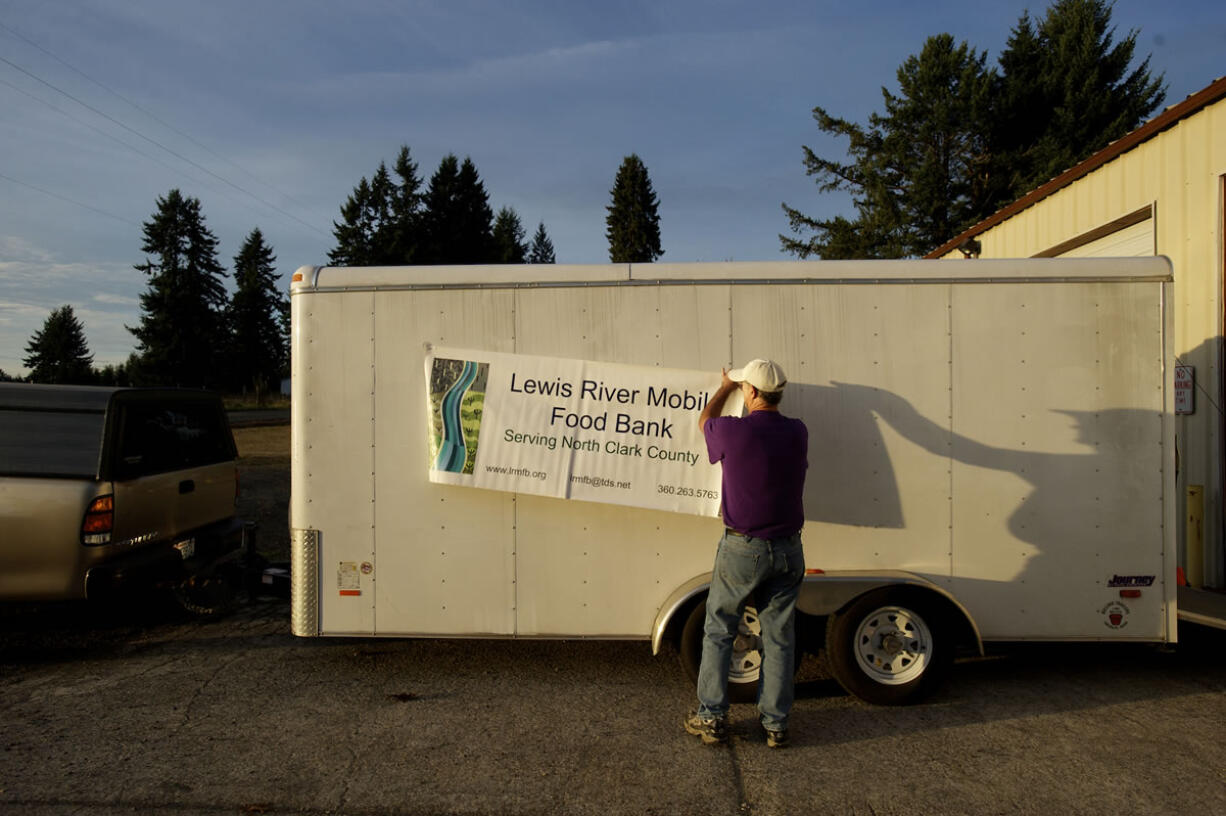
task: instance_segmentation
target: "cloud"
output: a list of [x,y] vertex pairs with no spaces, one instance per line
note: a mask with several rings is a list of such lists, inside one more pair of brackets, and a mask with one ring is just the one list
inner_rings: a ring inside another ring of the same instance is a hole
[[340,101],[350,105],[371,100],[403,99],[407,96],[449,96],[472,93],[484,96],[512,87],[520,94],[528,84],[571,84],[579,77],[607,71],[615,63],[623,66],[632,62],[623,59],[638,47],[634,41],[615,42],[605,40],[572,46],[548,48],[537,52],[485,59],[476,59],[456,66],[404,71],[365,71],[337,73],[281,89],[304,99]]
[[45,319],[48,313],[42,306],[16,301],[10,301],[0,300],[0,327],[11,325],[17,322],[35,318]]
[[94,302],[134,307],[139,305],[139,298],[107,293],[99,293],[94,295],[92,299]]
[[9,260],[0,261],[0,273],[17,263],[46,263],[51,261],[51,252],[19,236],[13,235],[0,235],[0,256]]
[[139,301],[137,296],[144,286],[142,276],[125,263],[107,262],[64,262],[54,249],[17,236],[0,236],[0,254],[6,259],[0,262],[0,368],[10,374],[23,373],[21,361],[30,338],[41,329],[52,310],[68,303],[84,326],[88,343],[98,365],[125,360],[133,347],[135,341],[124,325],[135,325],[139,320]]

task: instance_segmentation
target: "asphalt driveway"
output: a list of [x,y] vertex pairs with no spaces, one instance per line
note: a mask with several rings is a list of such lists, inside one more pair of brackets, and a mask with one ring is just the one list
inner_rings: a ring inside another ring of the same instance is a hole
[[732,745],[709,748],[683,733],[679,720],[694,696],[671,655],[655,659],[641,642],[298,639],[289,634],[287,602],[265,598],[220,621],[199,622],[163,610],[98,613],[82,607],[0,608],[0,812],[7,814],[535,814],[1068,814],[1226,813],[1226,642],[1218,632],[1196,630],[1177,651],[1109,646],[1013,648],[1000,656],[960,662],[942,691],[926,704],[904,708],[872,707],[841,694],[813,660],[806,664],[794,713],[793,748],[770,752],[748,706],[735,707]]

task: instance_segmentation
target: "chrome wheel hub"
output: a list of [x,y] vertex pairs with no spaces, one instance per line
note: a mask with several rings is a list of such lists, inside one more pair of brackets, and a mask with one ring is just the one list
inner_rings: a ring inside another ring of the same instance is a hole
[[933,644],[931,631],[923,619],[914,611],[900,606],[887,606],[876,610],[863,618],[856,631],[854,647],[856,660],[859,666],[870,679],[886,685],[899,685],[913,681],[923,674],[930,662]]

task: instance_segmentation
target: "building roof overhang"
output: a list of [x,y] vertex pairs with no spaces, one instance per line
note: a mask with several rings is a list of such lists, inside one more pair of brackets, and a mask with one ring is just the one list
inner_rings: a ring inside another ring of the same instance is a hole
[[924,256],[927,260],[941,258],[972,239],[1092,172],[1190,116],[1226,97],[1226,77],[1221,77],[1202,90],[1190,96],[1181,103],[1168,107],[1165,111],[1076,165],[956,236]]

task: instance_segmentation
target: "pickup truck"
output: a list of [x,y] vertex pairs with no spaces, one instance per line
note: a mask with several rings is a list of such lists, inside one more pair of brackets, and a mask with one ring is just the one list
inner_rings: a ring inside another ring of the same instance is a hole
[[234,510],[239,486],[235,445],[220,398],[211,392],[183,389],[147,389],[59,386],[0,383],[0,599],[29,601],[115,598],[167,587],[187,610],[204,615],[222,611],[231,604],[240,574],[234,569],[246,546],[246,529]]

